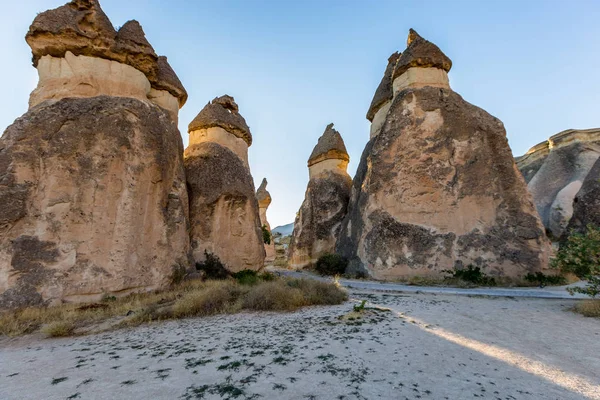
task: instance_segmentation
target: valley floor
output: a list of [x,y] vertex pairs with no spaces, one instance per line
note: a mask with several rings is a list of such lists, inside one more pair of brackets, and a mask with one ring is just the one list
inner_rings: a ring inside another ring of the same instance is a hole
[[[469,297],[418,293],[394,294],[353,290],[350,301],[339,306],[305,308],[295,313],[247,313],[166,322],[90,336],[60,339],[20,338],[0,338],[0,399],[335,399],[580,399],[600,399],[600,321],[571,313],[572,300]],[[365,312],[348,314],[360,300],[368,300]]]

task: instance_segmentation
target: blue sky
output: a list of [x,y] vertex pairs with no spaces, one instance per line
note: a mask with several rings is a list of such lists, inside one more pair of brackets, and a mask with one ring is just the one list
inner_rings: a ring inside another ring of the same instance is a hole
[[[450,75],[451,87],[469,101],[503,120],[514,155],[519,155],[535,144],[564,129],[600,127],[600,2],[591,0],[417,1],[348,1],[337,0],[305,1],[101,0],[102,6],[116,28],[131,18],[140,21],[149,40],[159,54],[166,56],[191,96],[180,114],[180,131],[187,146],[187,125],[210,99],[226,93],[234,96],[253,133],[254,143],[249,151],[251,168],[256,185],[266,176],[273,199],[268,215],[272,227],[292,221],[303,199],[308,177],[306,161],[326,125],[332,121],[344,137],[351,159],[349,174],[354,175],[362,150],[368,139],[369,125],[365,115],[390,54],[405,47],[408,29],[412,27],[443,50],[454,62]],[[0,67],[5,94],[0,101],[0,127],[6,127],[26,111],[29,94],[36,84],[37,77],[24,36],[36,13],[64,4],[65,0],[23,0],[3,3],[0,15],[0,34],[4,57]]]

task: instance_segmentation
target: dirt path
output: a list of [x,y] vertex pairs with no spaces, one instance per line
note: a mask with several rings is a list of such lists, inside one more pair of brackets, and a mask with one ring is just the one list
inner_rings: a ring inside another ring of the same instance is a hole
[[[514,297],[535,298],[558,299],[584,299],[589,298],[585,295],[577,293],[571,296],[565,289],[570,286],[585,286],[585,282],[579,282],[575,284],[562,286],[547,286],[543,288],[535,287],[520,287],[516,288],[494,287],[461,288],[451,287],[406,285],[406,284],[362,280],[346,279],[342,278],[337,281],[345,287],[353,289],[393,292],[416,293],[446,294],[451,295],[470,295],[500,297]],[[268,270],[283,276],[298,278],[308,278],[331,282],[332,278],[319,276],[309,272],[303,271],[294,271],[272,267],[268,267]]]
[[390,311],[367,310],[361,320],[338,319],[351,310],[354,302],[332,307],[314,307],[288,314],[244,314],[158,323],[148,326],[79,338],[36,340],[24,338],[16,340],[0,339],[0,399],[256,399],[512,399],[600,399],[600,321],[583,317],[568,311],[573,301],[566,300],[487,298],[424,294],[396,294],[352,292],[353,301],[368,300],[367,305],[385,307]]

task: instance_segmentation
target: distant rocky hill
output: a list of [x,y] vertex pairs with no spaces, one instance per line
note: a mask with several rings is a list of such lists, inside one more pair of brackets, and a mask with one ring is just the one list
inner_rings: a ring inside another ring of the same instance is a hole
[[294,226],[294,222],[288,224],[280,226],[277,227],[272,230],[273,233],[279,233],[283,236],[288,236],[292,234]]

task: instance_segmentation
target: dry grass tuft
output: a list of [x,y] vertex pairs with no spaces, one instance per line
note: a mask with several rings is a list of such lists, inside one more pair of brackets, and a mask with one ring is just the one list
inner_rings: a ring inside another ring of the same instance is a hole
[[574,306],[574,311],[587,317],[591,317],[600,318],[600,299],[593,299],[591,300],[585,300],[578,303]]
[[229,313],[239,310],[239,299],[245,290],[238,284],[232,281],[211,281],[201,290],[191,291],[183,295],[183,297],[177,300],[173,306],[172,312],[174,317],[178,318],[196,316],[205,316],[223,313]]
[[276,278],[271,275],[260,275],[261,281],[254,285],[244,285],[234,280],[206,281],[187,281],[163,291],[131,294],[125,297],[99,303],[83,304],[64,304],[53,307],[33,307],[0,314],[0,335],[15,336],[41,331],[52,337],[66,336],[74,334],[83,334],[123,327],[130,327],[154,321],[237,312],[243,309],[265,311],[293,311],[303,306],[339,304],[347,300],[347,293],[333,284],[311,280]]
[[53,322],[47,325],[42,328],[42,332],[46,333],[50,337],[64,337],[72,335],[75,328],[75,324],[72,321],[66,320],[64,321],[59,321]]
[[282,280],[276,281],[264,282],[251,288],[243,300],[243,308],[252,310],[267,311],[292,311],[306,305],[305,299],[301,290],[288,285]]

